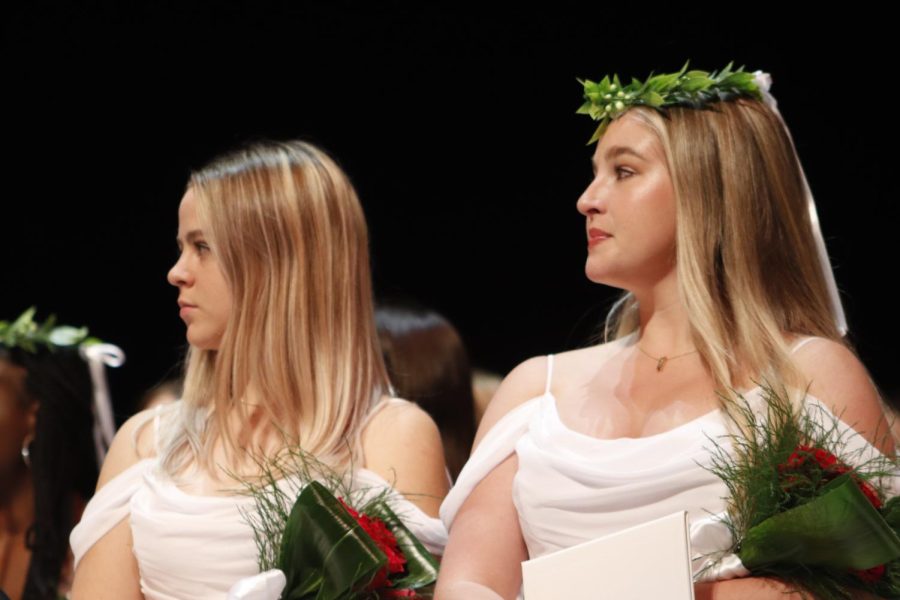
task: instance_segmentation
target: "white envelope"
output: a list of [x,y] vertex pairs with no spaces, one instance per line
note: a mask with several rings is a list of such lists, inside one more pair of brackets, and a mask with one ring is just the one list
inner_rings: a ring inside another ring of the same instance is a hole
[[668,516],[538,558],[522,562],[524,600],[605,600],[694,600],[689,529],[686,511],[681,511]]

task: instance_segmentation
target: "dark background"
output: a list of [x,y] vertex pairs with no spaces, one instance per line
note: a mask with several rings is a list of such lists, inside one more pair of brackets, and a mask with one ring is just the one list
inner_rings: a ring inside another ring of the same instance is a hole
[[333,152],[355,182],[371,225],[376,285],[380,295],[412,297],[445,313],[461,331],[477,364],[504,373],[526,357],[586,344],[616,293],[584,278],[585,239],[575,201],[590,179],[588,139],[593,123],[573,113],[581,101],[577,77],[597,78],[612,71],[626,77],[676,70],[690,57],[695,68],[719,69],[728,62],[771,71],[780,108],[790,126],[813,190],[855,343],[878,384],[892,397],[900,392],[897,303],[888,289],[897,273],[897,106],[892,93],[896,34],[885,15],[848,6],[849,12],[796,17],[760,7],[744,14],[596,2],[593,10],[467,9],[458,4],[421,6],[390,3],[364,9],[340,2],[265,4],[165,2],[134,4],[28,2],[4,8],[2,65],[4,105],[3,270],[0,319],[14,317],[31,304],[122,346],[129,362],[111,376],[120,419],[129,413],[136,398],[173,368],[184,351],[183,329],[166,272],[175,257],[176,208],[189,171],[220,152],[248,139],[303,137]]

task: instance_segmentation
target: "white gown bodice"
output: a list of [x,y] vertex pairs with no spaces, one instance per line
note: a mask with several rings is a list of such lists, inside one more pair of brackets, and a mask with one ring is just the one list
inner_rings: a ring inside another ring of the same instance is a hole
[[[730,432],[722,410],[715,410],[660,434],[637,438],[600,439],[568,428],[561,420],[551,388],[553,357],[549,356],[546,393],[520,405],[501,418],[481,441],[439,510],[443,521],[449,530],[458,511],[479,482],[515,451],[519,463],[511,491],[529,558],[535,558],[681,511],[689,512],[695,575],[716,561],[711,556],[724,553],[732,542],[721,522],[726,506],[727,486],[708,469],[717,446],[730,450]],[[837,423],[847,445],[848,455],[864,460],[878,454],[878,450],[836,417],[817,398],[807,395],[806,402],[816,408],[809,413],[827,423]],[[758,387],[744,393],[744,398],[755,411],[765,410],[762,390]],[[816,338],[804,338],[794,346],[794,350]]]
[[[156,458],[140,461],[107,483],[88,503],[81,521],[72,532],[70,539],[76,566],[87,551],[114,526],[126,518],[130,519],[134,552],[139,568],[141,589],[146,600],[224,600],[231,586],[238,580],[255,575],[259,572],[254,534],[241,512],[254,510],[254,498],[245,495],[201,496],[187,493],[158,471]],[[430,552],[441,555],[446,542],[446,530],[438,519],[430,517],[399,494],[392,493],[391,507]],[[361,468],[354,473],[353,488],[377,493],[390,486],[378,474]]]
[[533,400],[525,432],[515,443],[519,467],[513,483],[513,500],[518,512],[522,533],[531,557],[540,556],[686,509],[692,520],[723,511],[727,489],[720,479],[702,467],[709,466],[710,438],[724,437],[728,432],[718,410],[660,434],[641,438],[600,439],[573,431],[561,422],[552,393]]

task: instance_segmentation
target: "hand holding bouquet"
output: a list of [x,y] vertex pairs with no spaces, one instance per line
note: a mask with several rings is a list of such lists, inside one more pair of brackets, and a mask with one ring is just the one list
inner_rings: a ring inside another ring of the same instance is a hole
[[859,590],[885,597],[900,597],[900,497],[886,498],[881,482],[896,474],[896,459],[881,455],[865,457],[859,450],[851,450],[850,440],[838,419],[817,403],[804,403],[801,409],[794,409],[786,398],[764,385],[762,394],[766,404],[761,414],[745,403],[737,415],[744,434],[733,436],[731,452],[717,444],[712,469],[729,488],[730,500],[726,522],[734,541],[733,552],[752,576],[775,577],[824,599],[851,598]]

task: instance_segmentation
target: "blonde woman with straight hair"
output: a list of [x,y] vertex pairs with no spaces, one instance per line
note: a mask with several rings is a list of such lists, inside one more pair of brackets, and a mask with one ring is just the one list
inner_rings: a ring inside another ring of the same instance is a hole
[[[701,546],[696,533],[726,508],[727,487],[709,470],[713,439],[742,431],[738,411],[734,410],[740,393],[756,408],[762,403],[761,381],[783,384],[799,404],[808,385],[806,401],[839,416],[853,446],[872,452],[894,453],[877,390],[842,332],[843,318],[826,255],[818,250],[817,227],[804,177],[788,132],[767,94],[767,80],[759,73],[740,90],[710,86],[711,94],[683,104],[659,95],[667,103],[658,110],[634,101],[633,91],[620,89],[617,79],[585,84],[588,101],[582,110],[601,120],[591,182],[576,203],[584,218],[587,247],[586,274],[591,281],[624,290],[608,316],[603,344],[525,361],[507,376],[484,415],[470,460],[442,506],[441,515],[450,532],[437,589],[438,600],[516,598],[522,582],[520,563],[683,510],[688,511],[696,550]],[[786,598],[787,587],[774,580],[749,577],[723,580],[741,573],[710,571],[695,587],[696,598]],[[596,584],[603,590],[603,574],[598,565]],[[710,563],[697,561],[696,575]]]
[[374,324],[367,230],[362,208],[347,177],[327,154],[306,142],[259,143],[219,158],[192,175],[179,209],[179,258],[167,278],[179,290],[178,303],[189,343],[183,400],[133,417],[119,431],[100,475],[97,494],[71,539],[77,565],[72,599],[222,599],[235,581],[258,573],[253,532],[240,513],[254,506],[235,480],[260,476],[260,458],[275,456],[291,443],[339,472],[352,471],[355,486],[394,487],[398,513],[431,551],[440,554],[446,533],[435,515],[448,486],[439,433],[430,418],[412,403],[392,398]]

